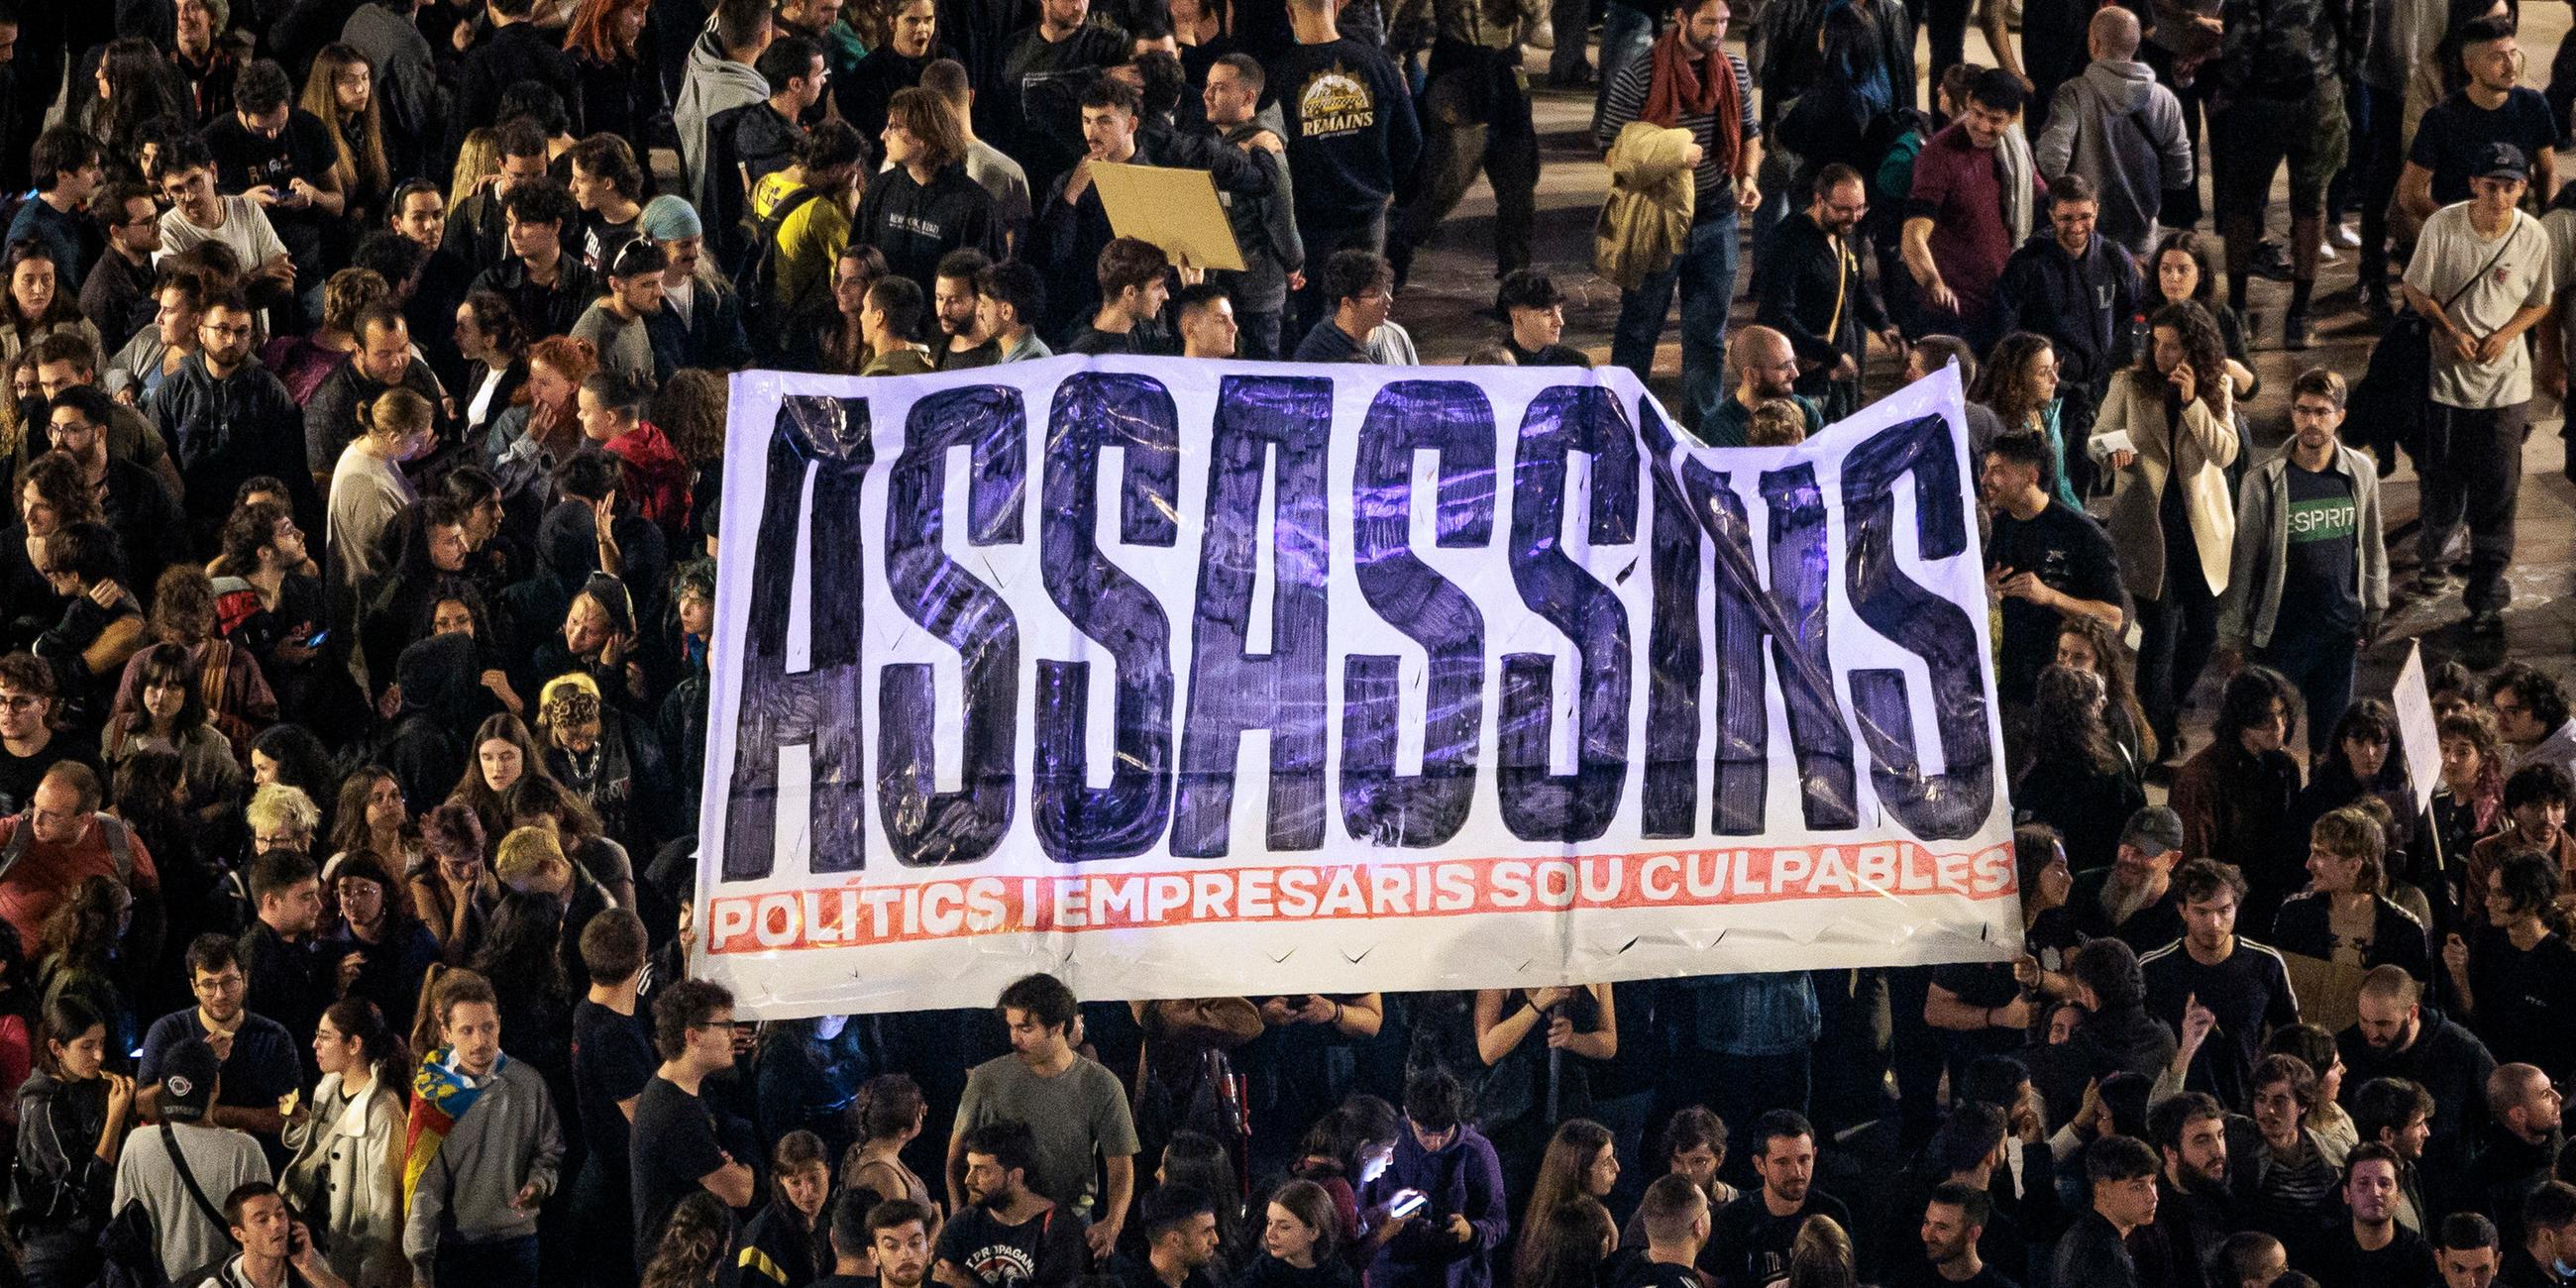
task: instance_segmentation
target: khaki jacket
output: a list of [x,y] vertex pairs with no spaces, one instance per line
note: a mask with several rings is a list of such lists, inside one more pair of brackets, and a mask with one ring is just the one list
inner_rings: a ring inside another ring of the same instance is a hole
[[2212,596],[2223,596],[2229,587],[2237,517],[2225,475],[2241,448],[2233,416],[2220,417],[2198,397],[2185,407],[2180,427],[2167,424],[2164,381],[2142,379],[2133,366],[2115,373],[2092,433],[2090,448],[2097,460],[2108,455],[2103,445],[2107,436],[2125,431],[2138,455],[2128,468],[2118,471],[2107,529],[2120,560],[2125,585],[2136,601],[2162,600],[2167,576],[2160,504],[2168,481],[2180,479],[2203,576]]
[[1696,191],[1694,170],[1685,162],[1694,138],[1689,129],[1632,122],[1622,128],[1606,157],[1613,184],[1595,228],[1595,270],[1624,289],[1635,289],[1648,275],[1668,269],[1687,243],[1695,213]]

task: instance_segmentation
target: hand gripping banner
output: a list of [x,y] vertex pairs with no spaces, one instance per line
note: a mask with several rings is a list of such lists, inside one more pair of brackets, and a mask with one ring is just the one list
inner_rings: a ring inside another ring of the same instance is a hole
[[1998,959],[2018,950],[2020,922],[1961,390],[1948,373],[1913,385],[1796,448],[1713,450],[1693,445],[1623,370],[1331,366],[1069,357],[923,377],[859,379],[744,372],[732,385],[692,965],[761,1017],[985,1005],[1009,979],[1045,969],[1092,999],[1544,985],[1692,974]]

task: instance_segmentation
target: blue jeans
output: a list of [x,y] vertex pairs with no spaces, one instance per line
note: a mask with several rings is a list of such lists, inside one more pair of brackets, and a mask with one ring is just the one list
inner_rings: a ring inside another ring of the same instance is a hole
[[1693,225],[1684,251],[1672,267],[1647,277],[1635,290],[1624,293],[1614,335],[1612,362],[1630,369],[1643,381],[1649,378],[1676,284],[1681,295],[1683,397],[1679,415],[1694,429],[1713,414],[1726,393],[1723,363],[1728,316],[1736,277],[1738,217],[1733,212]]
[[1632,61],[1646,56],[1660,31],[1656,20],[1618,0],[1612,0],[1605,6],[1597,78],[1595,121],[1599,119],[1609,88],[1621,69]]
[[436,1255],[437,1282],[444,1288],[537,1288],[539,1277],[539,1240],[533,1235],[487,1242],[468,1242],[443,1233]]

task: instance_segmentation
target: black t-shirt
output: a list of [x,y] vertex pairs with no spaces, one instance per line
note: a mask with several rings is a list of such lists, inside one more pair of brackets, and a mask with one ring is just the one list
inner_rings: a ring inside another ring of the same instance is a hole
[[2394,1237],[2388,1245],[2376,1251],[2361,1250],[2347,1223],[2333,1235],[2321,1240],[2312,1252],[2312,1272],[2320,1282],[2342,1288],[2415,1288],[2440,1281],[2435,1256],[2425,1238],[2401,1225],[2394,1225]]
[[980,1206],[968,1206],[941,1227],[933,1261],[951,1263],[988,1288],[1009,1288],[1017,1284],[1034,1284],[1044,1288],[1062,1288],[1073,1283],[1088,1263],[1084,1223],[1057,1205],[1016,1226],[1005,1225]]
[[673,1209],[689,1194],[702,1188],[703,1178],[727,1163],[712,1113],[701,1099],[656,1074],[643,1088],[634,1121],[630,1168],[638,1265],[648,1260]]
[[1982,1265],[1978,1274],[1967,1280],[1955,1281],[1947,1279],[1927,1260],[1917,1257],[1886,1276],[1886,1288],[2019,1288],[2018,1283],[1989,1264]]
[[1643,1255],[1627,1258],[1623,1267],[1609,1283],[1609,1288],[1702,1288],[1701,1280],[1693,1267],[1651,1260]]
[[1800,1210],[1786,1217],[1773,1217],[1759,1188],[1746,1192],[1715,1214],[1710,1239],[1718,1250],[1713,1259],[1720,1268],[1718,1288],[1770,1288],[1788,1282],[1791,1249],[1799,1228],[1809,1217],[1819,1214],[1830,1216],[1847,1231],[1853,1227],[1847,1207],[1832,1196],[1811,1188]]
[[572,1063],[578,1112],[587,1145],[607,1175],[622,1176],[629,1165],[630,1124],[618,1107],[619,1101],[636,1096],[653,1080],[659,1061],[652,1047],[649,1030],[641,1015],[624,1015],[584,997],[574,1008]]
[[[1993,518],[1987,553],[1987,567],[2035,573],[2046,586],[2080,600],[2124,603],[2116,560],[2107,537],[2092,519],[2053,501],[2027,521],[1999,512]],[[2002,605],[2003,635],[1997,685],[2005,702],[2026,703],[2034,698],[2036,674],[2052,661],[2063,616],[2058,610],[2022,598],[2005,598]]]
[[2283,519],[2287,526],[2287,541],[2277,633],[2292,635],[2352,635],[2361,626],[2361,606],[2356,593],[2358,509],[2351,478],[2336,470],[2309,471],[2290,461],[2285,470],[2288,502]]
[[585,212],[580,219],[582,244],[580,255],[595,277],[603,281],[611,269],[616,255],[628,243],[636,239],[641,213],[640,206],[635,216],[622,222],[612,222],[599,212]]
[[[328,126],[314,115],[299,108],[290,108],[286,127],[273,139],[246,128],[237,114],[227,114],[210,125],[201,136],[215,159],[218,188],[225,194],[238,194],[262,185],[274,186],[284,196],[290,179],[299,178],[315,183],[337,163],[337,149]],[[273,224],[318,219],[314,208],[291,209],[281,206],[267,210]]]
[[2469,184],[2483,148],[2499,141],[2517,146],[2528,159],[2555,148],[2561,132],[2542,93],[2518,86],[2509,91],[2506,101],[2494,110],[2483,109],[2470,100],[2465,90],[2456,92],[2424,112],[2409,153],[2409,161],[2432,171],[2431,196],[2437,204],[2446,205],[2469,199]]
[[96,746],[58,730],[39,752],[22,758],[0,745],[0,815],[14,814],[24,810],[45,773],[55,764],[68,760],[88,765],[104,784],[110,778],[102,766]]

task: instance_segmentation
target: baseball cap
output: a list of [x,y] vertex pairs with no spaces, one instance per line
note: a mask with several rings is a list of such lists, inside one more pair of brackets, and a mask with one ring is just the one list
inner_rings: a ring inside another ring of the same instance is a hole
[[2177,813],[2170,808],[2159,806],[2150,806],[2136,811],[2125,824],[2119,839],[2119,844],[2132,847],[2147,855],[2159,855],[2181,849],[2184,843],[2182,823]]
[[2499,141],[2486,144],[2478,153],[2474,175],[2481,178],[2507,178],[2518,181],[2526,181],[2529,176],[2529,164],[2524,152],[2513,144]]
[[213,1101],[221,1065],[210,1045],[200,1039],[189,1039],[175,1046],[164,1058],[161,1065],[159,1112],[164,1118],[177,1122],[200,1122]]

